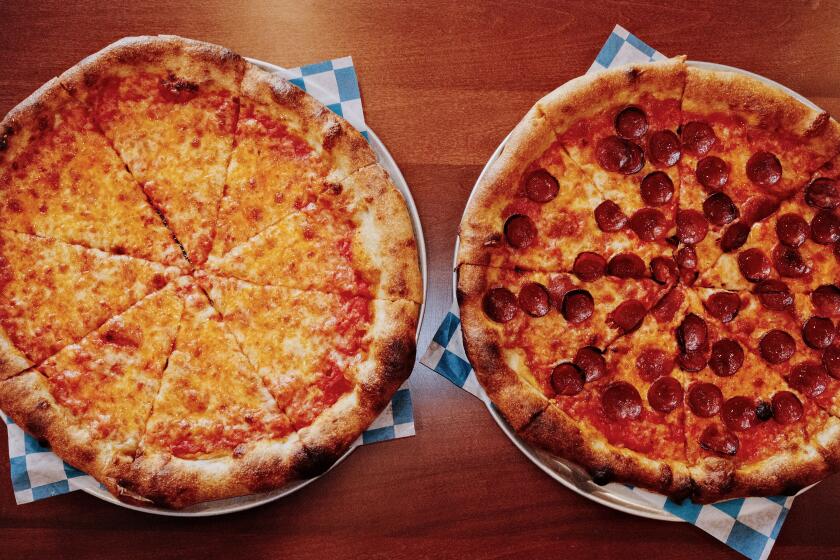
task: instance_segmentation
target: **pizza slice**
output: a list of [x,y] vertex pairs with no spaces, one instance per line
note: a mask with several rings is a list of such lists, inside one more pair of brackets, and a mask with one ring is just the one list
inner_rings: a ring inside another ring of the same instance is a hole
[[360,170],[336,184],[335,188],[307,207],[293,213],[218,259],[213,254],[208,260],[207,269],[219,275],[234,277],[259,284],[395,300],[405,299],[420,303],[423,297],[416,245],[411,221],[404,200],[380,165],[371,165]]
[[97,129],[85,107],[68,95],[57,80],[51,80],[14,109],[0,123],[0,130],[4,131],[0,151],[0,209],[3,213],[3,229],[58,239],[117,254],[124,254],[172,265],[186,264],[180,249],[163,223],[106,139]]
[[237,280],[205,275],[200,280],[268,389],[300,435],[306,448],[326,466],[337,460],[387,404],[391,396],[410,374],[415,350],[415,334],[419,307],[416,302],[404,300],[372,300],[364,297],[311,292],[274,286],[260,286]]
[[821,208],[819,204],[830,206],[836,203],[840,205],[840,193],[835,180],[816,178],[803,189],[797,192],[794,197],[781,203],[778,211],[764,220],[753,225],[743,246],[735,251],[723,253],[714,265],[701,274],[698,281],[701,285],[719,288],[749,290],[755,285],[766,280],[784,281],[794,292],[804,293],[838,280],[836,263],[840,262],[840,253],[837,249],[840,238],[840,206]]
[[220,316],[193,281],[178,288],[185,305],[173,350],[170,356],[134,462],[123,467],[116,476],[123,498],[130,500],[144,500],[178,509],[194,503],[269,490],[305,474],[309,459],[290,420],[278,407],[243,354]]
[[677,365],[679,352],[674,334],[686,306],[685,288],[677,285],[656,303],[637,330],[615,340],[603,354],[591,347],[581,348],[571,361],[562,362],[553,368],[545,391],[552,403],[520,433],[527,440],[545,446],[554,453],[571,459],[584,466],[598,484],[621,481],[644,485],[677,498],[687,497],[691,488],[686,458],[684,424],[683,387],[687,384],[685,374]]
[[520,272],[506,269],[488,268],[464,264],[458,268],[458,297],[467,353],[482,384],[514,429],[522,429],[548,405],[548,396],[554,393],[551,381],[552,370],[559,364],[573,361],[579,352],[600,353],[616,338],[636,329],[665,289],[649,279],[631,283],[609,278],[583,283],[573,276],[565,273]]
[[813,172],[840,151],[840,126],[826,114],[811,109],[776,88],[740,74],[689,68],[683,100],[681,132],[684,156],[680,163],[681,191],[680,208],[698,215],[697,227],[708,232],[695,242],[683,241],[695,247],[699,270],[706,270],[723,254],[738,250],[744,244],[753,226],[777,210],[779,204],[807,182]]
[[65,346],[77,341],[148,294],[164,287],[168,281],[179,274],[179,269],[143,260],[108,254],[101,251],[15,232],[0,231],[0,374],[0,378],[8,377],[44,360]]
[[666,61],[632,65],[581,77],[567,83],[536,103],[537,108],[543,112],[551,123],[562,145],[574,161],[594,183],[605,199],[596,215],[603,215],[606,222],[626,221],[628,236],[638,245],[660,246],[675,232],[677,202],[679,198],[679,177],[676,166],[681,156],[681,146],[677,132],[680,116],[680,101],[685,83],[685,57],[677,57]]
[[225,175],[231,152],[239,107],[240,84],[244,70],[244,60],[233,52],[218,46],[173,36],[163,35],[125,38],[90,56],[58,78],[69,92],[89,107],[96,122],[111,142],[128,168],[184,247],[191,262],[197,264],[204,262],[212,244],[215,219],[224,188]]
[[34,369],[0,382],[0,406],[24,429],[37,438],[47,440],[55,452],[72,465],[95,477],[113,493],[118,492],[114,474],[132,462],[159,387],[160,379],[175,339],[183,305],[174,288],[174,282],[142,299],[123,313],[108,320],[97,330],[63,349]]
[[[685,391],[687,456],[694,485],[692,499],[703,504],[729,497],[760,495],[791,494],[825,477],[830,471],[829,463],[836,463],[840,449],[840,430],[838,422],[790,388],[781,375],[752,350],[739,324],[750,311],[747,305],[734,319],[724,322],[712,311],[722,306],[716,299],[732,292],[701,291],[686,293],[692,301],[675,334],[682,353],[680,362],[688,381]],[[705,320],[704,308],[713,316]]]
[[236,140],[228,171],[225,194],[220,205],[213,252],[218,258],[294,211],[308,208],[318,195],[333,191],[343,179],[358,169],[375,162],[375,156],[365,140],[352,126],[312,97],[277,75],[247,64],[242,85],[241,107],[236,132]]

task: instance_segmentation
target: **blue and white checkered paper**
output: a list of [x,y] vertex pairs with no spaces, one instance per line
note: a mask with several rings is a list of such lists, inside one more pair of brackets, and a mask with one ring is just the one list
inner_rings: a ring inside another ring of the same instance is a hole
[[[26,433],[1,411],[0,416],[7,426],[12,484],[17,503],[22,504],[84,488],[96,488],[100,485],[95,479],[65,463],[47,447],[43,446],[34,438]],[[314,96],[336,113],[344,117],[367,137],[367,132],[357,78],[351,57],[344,57],[297,68],[284,70],[284,77]],[[415,429],[411,397],[408,387],[405,385],[397,391],[384,411],[354,443],[352,447],[415,435]]]
[[[632,492],[642,500],[700,528],[742,554],[754,560],[764,559],[768,557],[793,501],[792,497],[777,497],[736,499],[705,506],[687,500],[680,504],[660,495],[633,487]],[[452,307],[439,327],[421,362],[459,387],[471,393],[489,404],[490,400],[478,382],[464,350],[457,302],[453,302]],[[617,24],[587,73],[592,73],[629,63],[662,60],[667,58],[622,27]]]

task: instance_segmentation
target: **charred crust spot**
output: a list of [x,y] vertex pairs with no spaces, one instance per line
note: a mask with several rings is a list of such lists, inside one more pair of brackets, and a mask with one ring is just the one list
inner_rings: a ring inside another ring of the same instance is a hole
[[673,482],[673,474],[672,470],[669,465],[662,465],[658,482],[659,488],[663,490],[667,490]]
[[51,407],[48,401],[44,400],[40,400],[35,407],[39,410],[43,410],[41,411],[47,410]]
[[306,455],[297,467],[297,473],[302,479],[314,478],[323,474],[339,459],[339,455],[330,450],[322,448],[306,449]]
[[638,81],[642,74],[641,70],[635,67],[633,67],[628,70],[626,74],[628,79],[632,84]]
[[591,476],[594,483],[600,486],[606,485],[614,480],[614,473],[611,468],[607,467],[603,467],[591,471]]
[[341,127],[339,123],[332,123],[326,131],[322,145],[325,150],[330,150],[337,144],[340,137],[342,133]]

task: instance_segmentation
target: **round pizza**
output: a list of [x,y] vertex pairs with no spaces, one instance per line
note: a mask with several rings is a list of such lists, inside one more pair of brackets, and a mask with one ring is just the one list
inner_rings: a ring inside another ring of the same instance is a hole
[[342,455],[384,408],[412,369],[422,287],[415,239],[407,205],[361,134],[343,119],[286,80],[262,70],[225,48],[172,35],[121,39],[50,81],[11,111],[0,124],[0,407],[31,435],[47,441],[62,459],[91,475],[122,500],[179,508],[198,502],[269,490],[322,473]]
[[824,113],[812,109],[780,90],[742,74],[700,69],[680,59],[628,66],[573,80],[539,100],[512,132],[502,152],[479,183],[461,223],[457,286],[465,348],[481,384],[509,423],[524,440],[586,468],[596,483],[623,482],[704,504],[730,497],[793,493],[840,469],[840,124]]

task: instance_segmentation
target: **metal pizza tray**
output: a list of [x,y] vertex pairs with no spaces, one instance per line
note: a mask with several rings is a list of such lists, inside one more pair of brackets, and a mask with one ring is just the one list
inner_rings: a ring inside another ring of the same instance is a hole
[[[293,482],[282,488],[268,492],[208,502],[200,503],[181,510],[171,510],[150,505],[143,506],[124,503],[96,483],[80,483],[81,489],[90,494],[110,503],[126,508],[158,515],[177,517],[202,517],[226,514],[250,509],[276,500],[300,490],[320,477]],[[417,245],[424,300],[420,307],[415,339],[418,341],[425,310],[425,297],[428,283],[427,278],[427,260],[424,235],[418,211],[410,190],[398,166],[388,150],[376,134],[368,127],[368,141],[377,157],[378,162],[387,172],[406,202],[410,215]],[[248,61],[263,69],[287,77],[288,73],[284,68],[259,60],[245,57]],[[330,470],[346,459],[355,448],[351,448],[332,466]],[[308,92],[318,98],[318,87],[308,87]]]
[[[613,509],[641,517],[659,520],[679,522],[683,520],[659,507],[640,498],[625,485],[613,483],[602,486],[595,484],[585,470],[571,462],[530,445],[521,439],[507,423],[497,409],[490,402],[485,402],[490,414],[504,433],[524,455],[543,471],[564,486],[586,498]],[[796,92],[774,81],[754,73],[734,67],[715,63],[688,60],[687,64],[692,67],[708,70],[734,72],[754,78],[783,91],[812,109],[821,110],[817,105]],[[510,136],[508,133],[490,157],[479,176],[467,201],[467,206],[471,203],[476,193],[476,187],[482,180],[491,166],[499,157]],[[452,291],[453,301],[456,301],[457,279],[457,263],[460,241],[457,237],[453,259],[453,278]],[[813,486],[803,489],[800,493],[809,489]]]

